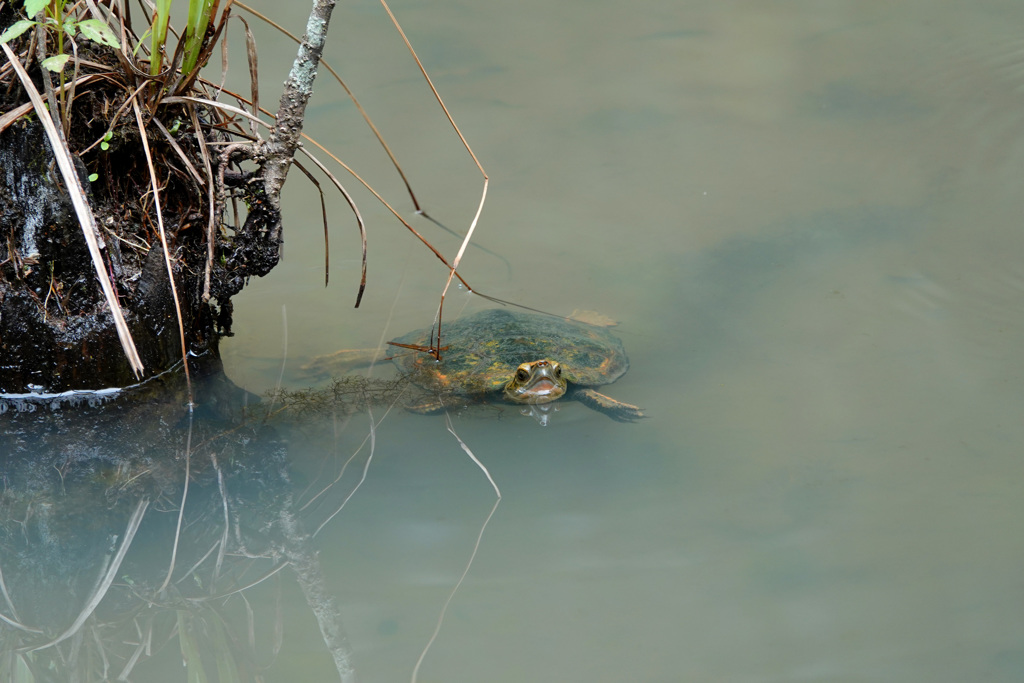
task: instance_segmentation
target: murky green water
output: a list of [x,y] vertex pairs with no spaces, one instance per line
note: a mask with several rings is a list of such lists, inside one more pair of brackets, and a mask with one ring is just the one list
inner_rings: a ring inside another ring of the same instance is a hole
[[[365,473],[365,481],[315,538],[329,589],[337,598],[360,681],[408,681],[496,501],[495,491],[457,439],[486,467],[502,496],[419,672],[419,681],[1024,681],[1024,458],[1024,370],[1020,358],[1024,340],[1024,88],[1024,9],[1016,2],[566,3],[396,3],[393,7],[491,180],[482,220],[459,272],[480,292],[561,314],[591,308],[616,319],[632,368],[608,393],[645,408],[649,419],[624,425],[577,404],[564,404],[546,428],[513,410],[453,415],[454,438],[443,420],[377,407],[368,415],[284,425],[288,464],[299,502],[331,483],[352,454],[344,476],[303,513],[311,531],[336,511]],[[318,193],[295,171],[286,186],[286,261],[236,300],[235,335],[223,345],[227,374],[249,391],[305,386],[299,366],[333,349],[371,347],[431,321],[447,272],[389,213],[342,173],[369,224],[369,280],[363,306],[355,311],[359,241],[349,209],[325,187],[331,222],[331,286],[325,289]],[[328,59],[341,70],[392,146],[428,213],[461,233],[470,224],[483,183],[379,5],[363,0],[336,8]],[[388,161],[343,94],[321,74],[306,131],[349,162],[450,259],[460,241],[418,217]],[[333,665],[295,580],[282,571],[280,616],[270,588],[251,597],[261,634],[283,624],[283,642],[265,681],[331,680]],[[257,26],[264,103],[273,103],[294,51],[291,45]],[[444,308],[448,316],[490,305],[454,289]],[[175,645],[171,646],[166,680],[179,680]],[[305,8],[282,19],[301,33]]]
[[[1011,681],[1024,679],[1022,376],[1024,102],[1023,11],[1016,3],[592,3],[413,3],[395,8],[493,182],[476,241],[494,252],[469,251],[462,273],[480,291],[560,313],[590,307],[618,320],[633,366],[611,394],[646,407],[651,419],[627,426],[569,404],[544,429],[525,417],[455,419],[458,434],[492,473],[504,496],[421,671],[421,680],[680,681]],[[439,420],[391,413],[380,424],[366,483],[319,537],[365,680],[406,680],[495,500],[490,485]],[[355,238],[345,208],[332,199],[332,286],[322,290],[314,195],[296,177],[290,187],[292,246],[283,268],[238,301],[238,335],[227,347],[230,373],[252,389],[273,384],[282,354],[282,306],[287,306],[287,378],[308,356],[345,346],[367,346],[428,322],[446,273],[370,200],[370,278],[365,308],[353,311]],[[331,49],[387,135],[429,211],[459,230],[469,223],[482,180],[448,129],[380,11],[364,2],[355,10],[339,8],[341,34]],[[410,204],[347,106],[332,91],[318,98],[311,133],[356,161],[408,217]],[[366,420],[353,420],[334,438],[313,442],[295,460],[345,457],[367,434]],[[416,223],[450,257],[458,244],[423,221]],[[456,294],[447,311],[485,304]]]
[[[471,250],[462,272],[477,290],[558,312],[593,307],[617,319],[634,365],[613,395],[644,405],[651,419],[624,426],[570,404],[544,429],[527,418],[455,420],[458,433],[494,476],[504,497],[421,671],[422,681],[1011,681],[1024,679],[1024,615],[1021,475],[1024,242],[1021,231],[1024,112],[1023,10],[1016,3],[590,3],[414,3],[396,8],[492,180],[477,242],[506,259]],[[442,602],[458,578],[495,495],[440,420],[392,414],[382,422],[367,482],[323,534],[323,551],[345,610],[359,668],[367,680],[404,680],[429,637]],[[282,342],[280,305],[288,305],[288,373],[307,356],[338,347],[370,344],[428,322],[445,272],[369,202],[371,287],[365,310],[349,310],[355,281],[351,231],[343,207],[331,211],[342,237],[333,242],[334,284],[323,292],[314,224],[281,271],[239,301],[239,336],[228,345],[229,371],[253,387],[272,384]],[[366,2],[331,53],[346,65],[432,213],[455,226],[467,225],[481,180],[444,124],[379,11]],[[319,98],[311,133],[366,164],[408,216],[410,206],[346,107]],[[332,442],[315,444],[305,458],[344,457],[368,430],[356,419]],[[418,222],[449,256],[457,243]],[[293,183],[293,207],[312,201]],[[457,296],[447,310],[478,303]]]

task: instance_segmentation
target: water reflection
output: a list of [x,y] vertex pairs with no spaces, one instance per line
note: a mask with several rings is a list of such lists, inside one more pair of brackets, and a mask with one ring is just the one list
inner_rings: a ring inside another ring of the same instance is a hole
[[0,474],[4,482],[0,503],[0,677],[5,681],[163,680],[165,652],[180,652],[188,680],[253,680],[273,662],[282,638],[273,599],[251,602],[246,596],[287,567],[321,629],[324,649],[335,662],[341,680],[352,680],[351,659],[337,603],[326,585],[289,476],[285,444],[267,420],[268,412],[218,373],[200,381],[195,390],[199,405],[194,414],[184,408],[180,377],[155,393],[136,391],[103,404],[52,409],[50,401],[30,411],[23,396],[2,419]]

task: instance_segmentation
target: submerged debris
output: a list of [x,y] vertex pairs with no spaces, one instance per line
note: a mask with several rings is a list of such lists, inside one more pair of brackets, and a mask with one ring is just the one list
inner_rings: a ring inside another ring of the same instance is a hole
[[290,389],[281,388],[267,392],[259,410],[267,409],[271,416],[286,411],[290,417],[309,418],[332,413],[347,415],[357,413],[371,406],[392,405],[401,401],[411,393],[416,391],[405,378],[384,379],[353,375],[333,378],[328,386],[320,388]]

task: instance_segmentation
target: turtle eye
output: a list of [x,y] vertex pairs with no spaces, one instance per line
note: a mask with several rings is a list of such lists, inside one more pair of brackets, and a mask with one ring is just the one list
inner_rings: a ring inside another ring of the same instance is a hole
[[529,377],[529,372],[524,368],[520,367],[516,373],[516,378],[520,381],[526,381]]
[[556,365],[555,368],[554,373],[556,377],[556,378],[560,378],[562,374],[562,370],[560,365]]

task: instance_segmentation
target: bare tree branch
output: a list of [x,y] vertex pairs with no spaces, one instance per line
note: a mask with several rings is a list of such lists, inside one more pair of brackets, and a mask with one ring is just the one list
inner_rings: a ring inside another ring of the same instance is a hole
[[315,0],[297,55],[285,84],[277,113],[276,124],[269,139],[263,146],[261,153],[264,158],[264,185],[272,213],[272,226],[267,237],[271,242],[279,245],[281,238],[280,193],[295,152],[299,145],[303,125],[305,109],[312,93],[318,65],[325,45],[330,17],[336,2],[332,0]]

